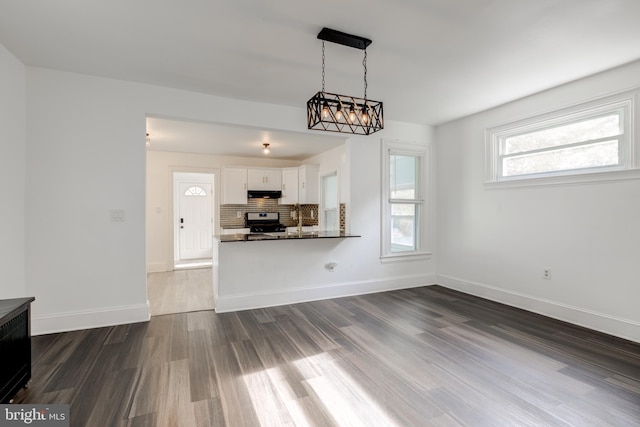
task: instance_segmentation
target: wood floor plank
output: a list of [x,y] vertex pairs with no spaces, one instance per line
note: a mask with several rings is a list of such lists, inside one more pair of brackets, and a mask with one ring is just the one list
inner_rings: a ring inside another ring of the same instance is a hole
[[[17,393],[15,403],[71,403],[72,426],[277,426],[512,426],[640,426],[640,345],[441,287],[431,286],[397,291],[224,314],[202,311],[154,316],[150,322],[33,337],[33,379],[30,387]],[[195,272],[165,276],[158,281],[175,282],[185,288],[200,281]]]
[[128,398],[128,408],[126,417],[131,419],[136,418],[150,414],[154,414],[158,412],[159,404],[159,398],[157,391],[161,389],[161,365],[145,365],[137,370]]
[[190,381],[188,359],[182,359],[168,362],[162,365],[160,373],[160,385],[159,390],[164,390],[159,396],[158,416],[157,417],[158,427],[189,426],[196,425],[196,417],[194,407],[191,401],[190,394]]
[[[282,350],[274,340],[278,337],[268,337],[270,338],[255,339],[254,344],[257,355],[264,366],[268,371],[280,393],[286,401],[307,397],[306,390],[303,385],[303,381],[309,377],[303,374],[304,370],[295,364],[296,359],[287,358],[287,352]],[[316,376],[317,372],[315,370],[312,376]]]
[[272,370],[277,370],[277,368],[265,369],[251,341],[245,340],[246,341],[234,342],[232,346],[242,374],[242,379],[248,392],[260,426],[293,426],[294,422],[286,407],[281,390],[274,379],[278,379],[277,375],[270,375]]
[[311,397],[307,396],[299,399],[287,401],[285,403],[290,414],[296,426],[303,427],[331,427],[340,425],[332,420],[325,409],[323,405],[319,405]]
[[[238,362],[231,344],[223,346],[216,346],[214,353],[214,358],[215,370],[218,381],[222,406],[225,420],[225,425],[230,426],[259,426],[259,420],[255,412],[252,397],[243,380],[243,374]],[[261,395],[254,398],[259,399]]]
[[194,403],[195,422],[194,427],[224,426],[225,424],[223,410],[221,403],[220,398],[213,398],[211,399],[201,400]]
[[155,427],[157,424],[157,413],[151,413],[149,414],[142,415],[132,418],[128,419],[126,423],[123,423],[124,426],[129,427]]
[[188,352],[189,356],[190,392],[190,397],[192,402],[196,402],[219,397],[219,392],[217,378],[215,371],[214,360],[214,347],[205,330],[190,331],[188,337],[189,343]]

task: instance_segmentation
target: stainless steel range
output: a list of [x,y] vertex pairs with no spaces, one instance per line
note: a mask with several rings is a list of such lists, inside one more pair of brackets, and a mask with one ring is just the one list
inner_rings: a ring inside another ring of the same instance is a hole
[[245,214],[245,227],[249,228],[251,233],[269,233],[286,232],[286,227],[280,223],[278,212],[249,212]]

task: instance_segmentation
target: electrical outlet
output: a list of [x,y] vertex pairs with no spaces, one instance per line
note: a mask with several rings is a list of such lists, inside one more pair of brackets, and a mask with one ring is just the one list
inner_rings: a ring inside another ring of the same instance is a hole
[[543,272],[543,278],[547,280],[550,280],[551,278],[551,270],[549,269],[544,269]]
[[241,211],[237,211],[236,214],[236,218],[241,218],[242,216],[242,215]]

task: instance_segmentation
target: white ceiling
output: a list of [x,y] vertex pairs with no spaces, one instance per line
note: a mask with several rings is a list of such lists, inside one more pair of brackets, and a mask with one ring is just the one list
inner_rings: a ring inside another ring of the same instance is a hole
[[[256,128],[234,126],[160,118],[147,117],[147,131],[150,136],[150,150],[213,154],[223,156],[260,157],[302,161],[310,157],[343,144],[346,139],[345,135],[320,132],[313,134],[267,130]],[[270,144],[271,154],[264,156],[261,151],[264,143]]]
[[[192,0],[121,0],[99,1],[73,0],[0,0],[0,42],[27,65],[147,83],[241,99],[304,107],[306,100],[321,88],[321,42],[315,37],[323,26],[373,39],[368,51],[368,97],[384,102],[385,119],[436,125],[638,59],[640,55],[640,0],[325,0],[314,2],[295,0]],[[326,54],[326,90],[360,97],[363,90],[362,51],[328,43]]]

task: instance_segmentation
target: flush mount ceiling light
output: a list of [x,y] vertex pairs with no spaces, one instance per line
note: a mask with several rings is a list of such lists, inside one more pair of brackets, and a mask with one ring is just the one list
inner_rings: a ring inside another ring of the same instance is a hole
[[267,155],[271,153],[270,144],[268,143],[263,143],[262,153],[265,155]]
[[[322,28],[317,38],[322,40],[322,90],[314,95],[307,103],[308,129],[357,134],[368,135],[384,128],[383,113],[383,102],[367,99],[367,54],[366,49],[372,42],[371,40],[361,37],[326,28]],[[363,50],[364,54],[363,64],[364,70],[364,98],[336,94],[325,92],[325,41],[331,42]]]

